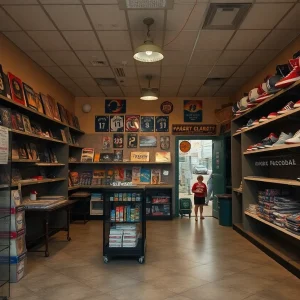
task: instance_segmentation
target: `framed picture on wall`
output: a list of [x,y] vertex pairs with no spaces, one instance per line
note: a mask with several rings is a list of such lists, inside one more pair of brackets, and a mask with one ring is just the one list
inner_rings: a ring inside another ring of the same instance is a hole
[[113,137],[113,148],[123,148],[124,140],[124,134],[123,134],[117,133],[119,134],[114,134]]
[[138,115],[126,115],[125,118],[125,131],[128,132],[138,132],[140,128],[140,116]]
[[160,149],[163,150],[169,150],[170,146],[170,136],[161,136],[160,139]]
[[127,148],[137,148],[138,139],[138,135],[135,133],[131,133],[127,135]]
[[25,83],[23,83],[23,87],[25,96],[27,102],[27,106],[35,110],[37,110],[37,106],[35,94],[34,90],[28,85]]
[[118,115],[114,115],[116,116],[110,116],[110,131],[113,132],[124,132],[124,116]]
[[202,100],[184,100],[184,122],[202,122]]
[[105,102],[105,113],[110,114],[122,114],[126,113],[126,100],[122,99],[106,99]]
[[96,115],[95,118],[95,132],[109,132],[109,117],[107,116],[100,116]]
[[156,147],[157,145],[157,140],[156,136],[140,136],[139,142],[139,146],[142,147]]
[[8,72],[8,76],[11,92],[13,101],[14,101],[25,106],[26,104],[24,96],[22,83],[21,79],[20,79],[14,75],[12,73]]
[[49,95],[47,95],[50,108],[52,112],[53,116],[54,119],[60,121],[61,121],[61,119],[59,113],[57,104],[54,98]]
[[42,100],[45,112],[45,113],[48,117],[53,118],[53,114],[49,104],[48,97],[46,95],[42,94],[40,94],[40,96]]
[[155,118],[155,131],[158,132],[169,132],[169,117],[167,116],[158,116],[156,117]]
[[141,132],[154,132],[154,116],[141,116]]

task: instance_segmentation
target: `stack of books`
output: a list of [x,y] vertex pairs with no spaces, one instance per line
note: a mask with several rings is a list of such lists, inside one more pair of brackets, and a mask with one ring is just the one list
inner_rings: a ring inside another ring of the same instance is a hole
[[131,205],[127,205],[125,206],[116,206],[116,208],[111,210],[111,214],[110,218],[112,222],[139,222],[140,220],[140,208],[139,206],[133,207]]
[[109,242],[109,247],[120,248],[120,247],[133,248],[137,246],[138,242],[139,235],[138,230],[136,224],[119,224],[115,226],[114,226],[110,229]]

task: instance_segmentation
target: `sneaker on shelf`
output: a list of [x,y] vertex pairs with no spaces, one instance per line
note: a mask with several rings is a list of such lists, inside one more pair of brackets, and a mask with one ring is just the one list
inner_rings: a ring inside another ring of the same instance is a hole
[[259,119],[259,123],[261,123],[267,121],[267,118],[264,116]]
[[246,128],[248,128],[252,126],[253,126],[253,122],[255,122],[251,119],[250,118],[246,125]]
[[256,144],[252,145],[251,151],[252,150],[258,150],[258,147],[260,143]]
[[277,117],[278,117],[278,113],[277,112],[274,112],[270,113],[267,117],[267,119],[273,119]]
[[242,131],[242,128],[240,128],[236,130],[236,133],[238,133]]
[[254,126],[259,124],[259,120],[257,119],[255,120],[254,120],[251,126]]
[[255,150],[259,149],[263,149],[264,147],[263,142],[259,142],[261,143],[256,144],[256,148],[258,148]]
[[260,103],[269,98],[273,96],[273,94],[265,93],[264,93],[256,99],[256,103]]
[[300,143],[300,130],[298,130],[294,135],[292,138],[286,140],[285,143],[286,144],[295,144]]
[[293,134],[291,133],[287,134],[283,132],[281,132],[281,133],[277,141],[277,142],[274,143],[273,146],[277,146],[285,144],[285,141],[293,137]]
[[283,88],[287,87],[297,81],[300,80],[300,58],[297,58],[289,60],[289,63],[292,69],[288,75],[287,75],[278,82],[277,82],[275,86],[278,88]]
[[294,108],[299,108],[300,106],[300,100],[299,100],[294,104]]
[[265,148],[269,148],[273,146],[273,144],[277,142],[278,141],[278,137],[273,133],[270,133],[269,136],[264,139],[263,138],[262,144],[262,148],[258,147],[261,149]]
[[287,103],[282,109],[277,112],[279,114],[284,114],[288,112],[289,111],[294,109],[294,102],[291,101]]

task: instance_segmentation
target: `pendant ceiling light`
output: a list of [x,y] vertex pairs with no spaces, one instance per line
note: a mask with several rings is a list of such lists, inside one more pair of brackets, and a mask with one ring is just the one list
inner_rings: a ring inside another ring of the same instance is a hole
[[133,58],[136,60],[143,62],[156,62],[162,60],[164,57],[162,49],[157,45],[154,44],[152,38],[151,40],[150,31],[150,27],[154,22],[155,21],[151,18],[147,18],[143,20],[143,22],[147,27],[147,36],[143,44],[136,48],[134,54]]
[[153,76],[149,75],[147,76],[148,82],[148,89],[144,90],[144,91],[141,97],[140,98],[141,100],[150,101],[157,100],[158,98],[156,93],[151,88],[150,84],[152,77]]

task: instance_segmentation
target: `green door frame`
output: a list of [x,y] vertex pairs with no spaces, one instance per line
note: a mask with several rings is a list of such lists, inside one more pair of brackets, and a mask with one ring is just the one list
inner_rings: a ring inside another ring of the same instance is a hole
[[214,140],[218,137],[214,136],[176,136],[175,139],[175,217],[178,217],[179,215],[179,202],[177,198],[179,194],[179,187],[178,183],[179,173],[179,164],[178,159],[179,155],[179,140]]

